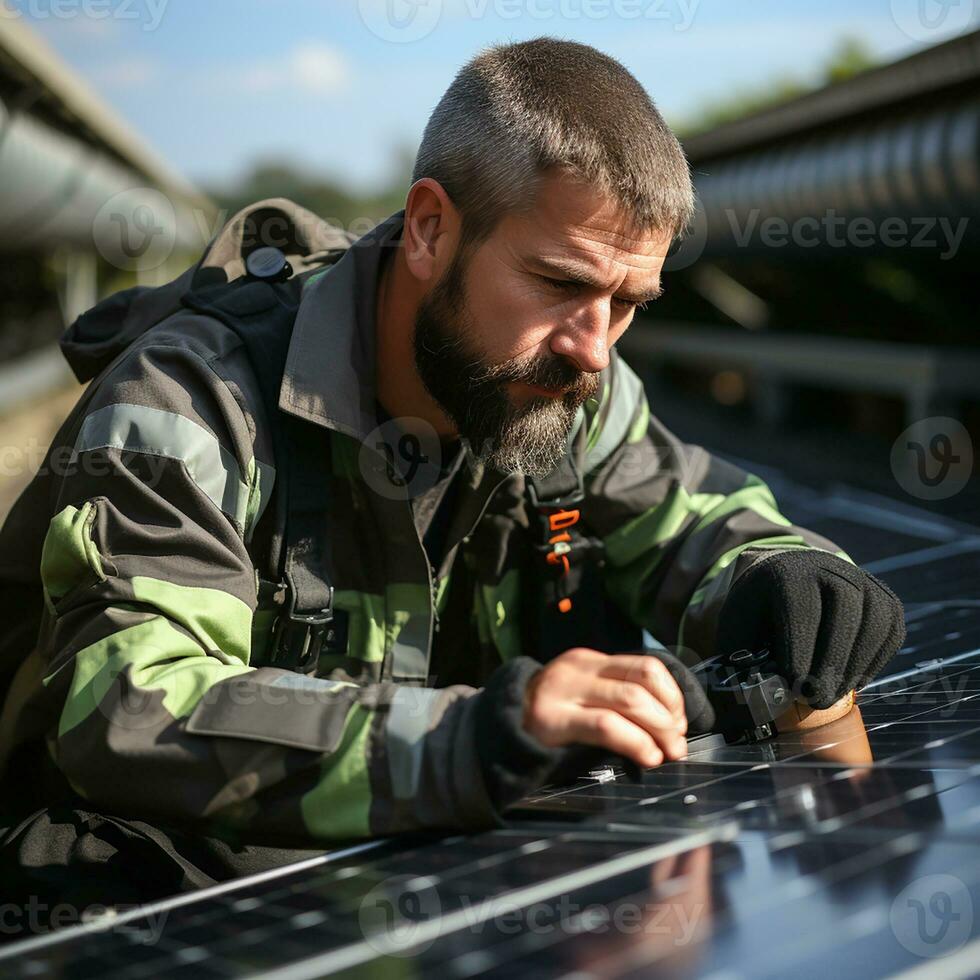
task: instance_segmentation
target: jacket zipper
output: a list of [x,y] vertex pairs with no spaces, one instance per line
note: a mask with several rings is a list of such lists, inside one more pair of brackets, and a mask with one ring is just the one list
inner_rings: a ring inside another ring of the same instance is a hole
[[[430,563],[426,554],[427,573],[430,595],[430,626],[427,647],[427,660],[431,655],[433,636],[439,631],[440,622],[437,610],[437,594],[436,581],[438,573],[435,567]],[[460,543],[466,542],[482,518],[492,498],[509,477],[509,475],[502,478],[486,496],[479,512],[461,539]],[[425,551],[416,527],[416,534],[423,552]]]

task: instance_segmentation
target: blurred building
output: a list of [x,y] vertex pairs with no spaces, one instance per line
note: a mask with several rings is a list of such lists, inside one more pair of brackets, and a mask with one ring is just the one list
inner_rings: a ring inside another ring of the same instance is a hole
[[[890,445],[908,425],[925,418],[951,417],[974,433],[974,448],[980,452],[980,343],[977,331],[978,292],[976,270],[980,249],[980,32],[974,32],[685,140],[701,206],[695,230],[666,266],[666,296],[619,342],[625,353],[646,366],[646,378],[666,421],[702,442],[750,457],[797,462],[807,480],[822,473],[889,492],[898,489],[888,464]],[[980,521],[980,509],[963,497],[941,506],[972,508]]]
[[203,250],[213,228],[215,208],[207,198],[170,169],[18,18],[0,18],[0,417],[0,517],[40,463],[43,451],[79,392],[55,342],[66,325],[105,294],[133,284],[169,281]]
[[[214,210],[212,203],[153,154],[20,18],[1,18],[0,23],[0,252],[0,361],[9,379],[19,375],[33,387],[41,383],[44,363],[58,363],[51,345],[67,323],[106,292],[137,282],[163,282],[180,270],[188,254],[199,253],[206,243]],[[11,380],[0,384],[0,409],[11,402],[24,386]],[[15,362],[32,352],[36,353],[18,366]]]

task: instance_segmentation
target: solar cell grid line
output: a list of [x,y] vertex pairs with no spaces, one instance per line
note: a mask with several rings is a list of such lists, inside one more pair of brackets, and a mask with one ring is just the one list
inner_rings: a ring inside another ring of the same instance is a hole
[[[743,944],[744,954],[742,958],[728,955],[726,962],[738,964],[738,974],[748,976],[764,975],[769,976],[809,976],[813,970],[827,969],[830,948],[846,948],[850,945],[836,928],[831,942],[827,942],[831,937],[816,935],[818,953],[809,964],[810,970],[805,969],[803,964],[794,963],[791,971],[782,972],[774,967],[772,946],[766,943],[757,944],[765,950],[765,955],[760,958],[758,949],[753,950],[749,944]],[[911,834],[879,843],[878,850],[871,848],[869,864],[872,870],[881,860],[883,852],[904,852],[911,856],[934,843],[917,834]],[[778,845],[775,839],[769,844],[773,852],[779,848],[801,848],[809,839],[806,835],[794,834],[784,834]],[[882,962],[885,949],[879,948],[876,955],[878,974],[860,970],[860,975],[886,975],[893,964]],[[876,920],[878,924],[888,925],[887,906],[881,910],[880,895],[874,895],[875,906],[879,911]],[[805,949],[805,943],[789,945],[789,951],[796,960],[805,959],[800,955]],[[855,874],[857,861],[851,860],[840,865],[851,876]],[[865,843],[859,842],[851,846],[857,848],[856,857],[869,849]],[[971,846],[960,848],[961,860],[974,853]],[[796,933],[805,940],[815,932],[812,928]],[[806,875],[793,886],[799,889],[807,887]],[[897,946],[894,935],[885,934],[893,949]],[[837,927],[843,926],[853,916],[853,910],[849,910],[847,917]],[[812,902],[806,909],[808,916],[817,911]],[[823,883],[828,883],[826,869],[820,869]],[[843,975],[854,975],[853,962],[850,970],[844,968]],[[848,961],[846,955],[838,961],[843,968]],[[819,841],[815,841],[817,854],[821,853]],[[884,918],[879,912],[884,911]]]
[[[651,905],[650,869],[639,869],[591,886],[588,893],[589,904],[577,901],[573,892],[569,902],[559,902],[535,909],[534,928],[526,928],[514,935],[512,930],[488,931],[486,945],[454,954],[441,965],[440,970],[449,976],[483,975],[504,969],[530,974],[555,968],[556,963],[542,957],[556,958],[554,947],[570,938],[596,932],[597,928],[616,922],[621,909],[631,913]],[[691,870],[681,865],[669,867],[657,883],[657,898],[669,901],[677,898],[692,881]],[[731,853],[712,858],[715,873],[724,871],[738,862]],[[441,959],[443,950],[436,955]]]
[[[367,866],[357,866],[332,875],[325,873],[307,873],[303,882],[292,883],[250,899],[228,900],[232,907],[239,906],[234,917],[228,919],[227,928],[216,933],[211,924],[216,918],[201,923],[200,914],[189,916],[186,924],[180,917],[167,932],[167,937],[177,943],[172,949],[194,949],[200,941],[216,956],[231,955],[242,949],[250,949],[250,957],[258,966],[265,953],[265,945],[275,938],[274,956],[285,955],[285,939],[303,929],[319,926],[318,937],[321,945],[343,945],[362,937],[356,914],[359,902],[383,880],[389,879],[398,869],[388,866],[382,875]],[[498,841],[489,857],[495,864],[528,853],[526,844],[518,847],[519,841],[510,836],[506,841]],[[297,907],[297,896],[320,885],[320,879],[325,879],[330,891],[317,897],[315,902]],[[462,860],[457,846],[453,864],[460,869],[488,871],[485,859],[467,864]],[[329,917],[315,920],[310,916],[319,908],[329,911]],[[428,847],[420,860],[430,866],[433,847]],[[158,966],[152,962],[145,965],[150,976]],[[240,908],[244,903],[251,914],[241,915]],[[227,909],[218,909],[218,915],[224,914],[227,918]],[[438,882],[438,875],[432,875],[432,883]],[[550,846],[558,842],[543,842]],[[448,902],[444,894],[441,901]]]
[[[690,834],[673,841],[660,842],[599,863],[572,870],[558,877],[518,888],[500,895],[496,902],[487,903],[477,909],[475,920],[468,909],[422,922],[414,936],[414,943],[425,943],[462,927],[470,927],[476,922],[486,921],[505,910],[520,908],[555,897],[575,888],[581,888],[631,870],[649,865],[661,859],[719,840],[731,839],[735,829],[734,825],[722,825]],[[301,980],[353,968],[377,958],[384,949],[387,934],[383,932],[361,943],[319,954],[281,968],[257,974],[264,980]]]
[[968,643],[960,643],[958,651],[937,656],[938,651],[930,637],[936,634],[937,623],[927,623],[929,631],[916,636],[913,643],[908,643],[897,654],[886,671],[862,689],[861,694],[875,693],[877,689],[893,686],[906,679],[911,683],[925,684],[933,677],[941,677],[954,671],[958,673],[976,667],[980,662],[980,651]]
[[[749,850],[753,838],[763,838],[762,856],[768,863],[765,889],[756,880],[735,874],[727,896],[712,911],[711,928],[693,938],[681,952],[697,951],[706,975],[718,964],[746,964],[736,975],[791,975],[759,969],[773,964],[775,950],[787,953],[780,965],[797,962],[804,971],[829,938],[824,930],[832,928],[835,942],[845,946],[870,934],[887,941],[889,935],[881,935],[882,917],[876,882],[863,880],[921,848],[924,842],[918,834],[845,844],[830,851],[806,835],[790,835],[774,849],[764,835],[748,834],[739,836],[738,844]],[[657,966],[656,975],[693,975],[694,971],[677,969],[678,945],[631,944],[629,935],[614,935],[611,944],[600,927],[610,922],[618,906],[649,907],[637,885],[638,870],[595,884],[581,897],[572,891],[566,904],[574,911],[563,920],[554,908],[556,922],[540,915],[516,932],[511,928],[485,929],[477,934],[464,928],[453,934],[442,933],[433,945],[414,949],[416,971],[424,974],[429,968],[444,976],[564,976],[573,963],[577,976],[629,976],[631,968]],[[720,887],[736,867],[730,862],[715,861],[716,883]],[[891,944],[902,959],[889,961],[893,967],[912,958],[892,940]],[[679,877],[670,877],[673,893],[658,897],[676,900]],[[850,888],[852,897],[843,903],[833,889]],[[593,920],[576,927],[570,919],[587,920],[591,911]],[[595,916],[596,903],[609,911]],[[871,922],[859,912],[863,910],[874,913]],[[968,851],[959,845],[960,860]],[[853,898],[855,884],[862,892]],[[805,859],[797,855],[810,849]]]
[[[887,977],[922,960],[921,947],[907,941],[915,937],[895,928],[888,902],[881,902],[881,885],[889,881],[900,895],[910,884],[915,894],[916,872],[908,862],[935,844],[914,834],[850,856],[833,868],[821,868],[817,874],[802,875],[796,885],[778,894],[780,901],[757,913],[758,926],[768,927],[769,940],[753,947],[743,942],[736,953],[719,942],[712,952],[718,951],[709,966],[721,966],[725,961],[737,963],[736,975],[747,977],[818,977],[835,976]],[[942,867],[968,859],[975,846],[942,842],[948,853],[940,857]],[[961,877],[962,894],[973,904],[980,895],[975,865]],[[751,924],[741,919],[738,926],[751,934]],[[976,962],[972,969],[961,976],[975,975]],[[755,938],[764,939],[760,928]]]
[[[932,753],[942,749],[942,766],[952,768],[975,766],[980,752],[980,728],[934,737],[923,743],[923,735],[917,726],[903,727],[899,722],[895,728],[882,728],[869,735],[869,742],[876,765],[889,768],[927,764],[933,760]],[[926,735],[934,734],[931,729]]]
[[[679,788],[694,789],[728,777],[730,773],[718,773],[717,769],[709,765],[701,764],[696,754],[681,762],[668,762],[653,770],[645,771],[641,782],[633,783],[621,781],[625,774],[625,770],[614,770],[616,776],[614,793],[625,800],[634,797],[638,802],[648,797],[650,783],[655,781],[659,784],[673,785]],[[544,790],[528,798],[528,802],[535,801],[543,802],[556,800],[573,793],[579,796],[594,795],[601,798],[604,787],[610,787],[610,783],[597,784],[589,782],[561,788],[552,792]],[[751,768],[754,763],[746,763],[744,768]]]
[[904,568],[925,563],[964,555],[969,556],[975,553],[980,539],[980,526],[961,526],[960,530],[945,536],[935,543],[919,548],[907,550],[904,554],[895,555],[881,560],[882,571]]
[[[920,660],[911,666],[906,666],[904,651],[900,651],[892,665],[892,669],[867,685],[860,693],[864,704],[876,700],[879,694],[887,696],[891,687],[907,680],[910,686],[927,684],[942,677],[973,670],[980,664],[980,650],[971,649],[943,659]],[[902,688],[895,688],[896,692]]]
[[[151,975],[158,970],[161,961],[173,960],[178,950],[195,950],[200,940],[205,939],[210,952],[216,956],[232,956],[244,948],[249,950],[250,961],[257,966],[267,951],[269,942],[275,938],[275,955],[282,956],[286,949],[283,939],[298,931],[297,917],[291,917],[292,909],[282,907],[291,889],[283,888],[279,892],[266,894],[254,909],[254,921],[241,923],[241,929],[231,925],[232,937],[227,940],[213,934],[209,926],[192,936],[178,925],[167,930],[167,938],[153,951],[145,951],[140,964],[129,964],[126,970],[127,975],[132,974],[134,980],[141,974]],[[587,857],[585,844],[596,837],[571,836],[564,834],[561,841],[572,840],[581,856]],[[499,848],[505,850],[516,841],[514,835],[510,834],[497,841]],[[369,867],[358,868],[360,879],[378,880]],[[613,839],[614,846],[608,849],[616,855],[624,849],[621,841]],[[347,923],[360,939],[356,918],[348,916]],[[301,918],[304,928],[318,924],[310,922],[308,909]],[[562,873],[575,863],[567,858],[559,866]],[[318,934],[319,945],[324,946],[326,938],[321,930]],[[633,848],[642,846],[643,842],[639,839],[631,844]],[[389,874],[391,868],[385,868],[385,876]],[[336,925],[338,920],[332,919],[330,925]],[[609,843],[609,834],[602,839]],[[361,880],[361,895],[365,883]],[[340,941],[332,945],[344,945]],[[106,957],[102,956],[103,967]]]
[[980,723],[980,694],[968,694],[958,698],[953,698],[945,704],[925,705],[904,713],[899,706],[889,704],[884,699],[868,705],[867,714],[862,710],[862,714],[868,723],[904,721],[910,723],[918,722],[946,721],[951,724],[962,724],[975,721]]
[[[827,936],[816,925],[833,926],[837,943],[846,946],[850,937],[847,926],[859,917],[852,906],[847,917],[824,900],[820,909],[814,908],[814,899],[821,899],[827,886],[857,877],[903,849],[900,841],[879,841],[874,848],[856,848],[836,862],[826,862],[817,875],[813,871],[793,874],[772,887],[739,894],[726,917],[715,914],[712,919],[713,935],[704,936],[699,951],[707,961],[700,964],[708,976],[712,968],[727,963],[735,976],[771,975],[778,976],[801,975],[796,972],[816,953],[818,961],[827,944]],[[672,949],[655,949],[655,956],[643,955],[646,951],[641,947],[634,952],[627,970],[618,950],[590,968],[598,975],[629,976],[641,968],[669,967]],[[736,933],[731,926],[736,924],[741,934],[737,943],[733,943]],[[818,913],[830,921],[822,924]]]
[[[220,883],[188,893],[177,895],[124,912],[114,914],[111,918],[112,927],[119,927],[148,916],[167,913],[233,893],[242,887],[242,878]],[[0,976],[8,968],[4,963],[50,946],[103,934],[108,921],[94,920],[51,933],[37,936],[0,946]],[[351,845],[286,866],[275,868],[249,875],[247,881],[249,887],[256,887],[333,862],[341,861],[383,847],[387,842],[383,840],[372,840]]]
[[[905,681],[913,681],[914,677],[898,677],[894,686],[889,687],[881,686],[869,696],[864,691],[859,695],[862,711],[889,709],[899,714],[905,708],[908,714],[920,708],[947,707],[946,711],[940,713],[941,717],[954,719],[959,716],[960,702],[968,698],[975,699],[980,691],[980,675],[972,661],[966,670],[956,671],[963,664],[945,664],[942,673],[926,667],[918,676],[928,679],[904,687]],[[904,720],[899,717],[890,720]]]
[[[840,827],[849,819],[866,819],[873,814],[902,806],[903,802],[931,797],[957,786],[980,787],[977,778],[980,768],[979,764],[969,767],[957,768],[921,767],[896,769],[863,767],[804,767],[780,765],[764,766],[735,774],[698,791],[671,790],[636,804],[613,807],[617,827],[637,822],[643,825],[680,827],[709,822],[711,818],[738,819],[747,827],[757,826],[761,818],[768,827],[796,826],[801,820],[811,826],[825,820],[841,819]],[[604,818],[589,813],[586,823],[594,823]],[[935,809],[929,809],[930,820],[936,816]]]

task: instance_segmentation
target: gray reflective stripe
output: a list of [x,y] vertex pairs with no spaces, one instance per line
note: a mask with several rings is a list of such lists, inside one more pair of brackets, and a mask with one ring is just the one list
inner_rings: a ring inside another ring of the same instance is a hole
[[181,461],[196,484],[221,510],[233,518],[243,528],[245,524],[249,491],[234,456],[220,444],[215,436],[202,426],[181,415],[145,406],[126,403],[116,403],[97,410],[85,418],[75,444],[72,460],[81,452],[104,448],[111,448],[160,456]]
[[386,723],[386,745],[393,796],[397,799],[409,799],[415,796],[419,782],[425,736],[430,726],[430,719],[433,708],[444,692],[429,688],[402,687],[397,689],[391,703]]
[[643,389],[642,382],[621,356],[617,356],[615,367],[611,380],[610,405],[600,434],[596,443],[586,454],[585,465],[586,472],[592,471],[603,463],[623,440],[627,434]]
[[293,672],[287,672],[275,677],[266,683],[269,688],[279,688],[304,691],[316,694],[323,693],[331,693],[343,688],[355,688],[359,685],[352,682],[340,681],[308,676]]
[[392,678],[396,680],[425,680],[428,675],[428,659],[429,623],[428,614],[412,614],[400,629],[392,645]]

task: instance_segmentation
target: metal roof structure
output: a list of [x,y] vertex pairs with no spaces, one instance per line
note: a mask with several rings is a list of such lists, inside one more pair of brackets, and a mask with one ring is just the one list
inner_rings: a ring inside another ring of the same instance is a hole
[[95,222],[105,203],[122,194],[126,211],[147,206],[176,243],[192,247],[203,246],[193,212],[212,213],[215,205],[157,157],[51,49],[19,18],[2,18],[0,26],[0,249],[42,247],[63,243],[92,246]]
[[[980,206],[980,30],[685,140],[703,210],[703,254],[722,254],[759,245],[757,237],[749,236],[739,244],[736,229],[746,227],[746,221],[778,217],[790,222],[820,220],[827,215],[878,219],[977,216]],[[827,243],[827,235],[810,237],[815,246]]]

